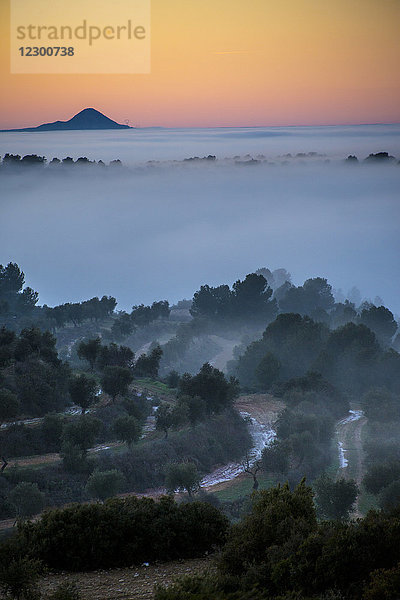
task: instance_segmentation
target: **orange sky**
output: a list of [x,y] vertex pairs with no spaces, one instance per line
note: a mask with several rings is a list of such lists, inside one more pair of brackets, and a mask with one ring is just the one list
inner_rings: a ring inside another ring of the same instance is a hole
[[0,70],[1,84],[0,107],[0,128],[32,126],[49,121],[67,119],[84,107],[94,107],[121,123],[128,118],[131,124],[143,126],[208,126],[291,125],[400,122],[400,0],[246,0],[152,0],[151,73],[147,75],[10,75],[9,30],[9,0],[0,0]]

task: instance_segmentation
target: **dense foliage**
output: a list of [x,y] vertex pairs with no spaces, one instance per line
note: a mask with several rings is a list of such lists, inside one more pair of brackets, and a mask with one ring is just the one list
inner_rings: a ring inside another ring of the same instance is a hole
[[222,372],[206,362],[201,368],[198,374],[194,376],[185,373],[180,379],[178,386],[180,395],[186,395],[192,397],[200,397],[204,402],[208,413],[218,413],[231,405],[235,397],[237,397],[239,390],[238,382],[232,376],[228,381]]
[[0,412],[0,418],[8,419],[20,414],[39,416],[55,410],[63,409],[69,401],[68,384],[70,373],[68,366],[59,359],[56,348],[56,340],[50,332],[42,332],[38,329],[34,328],[23,329],[19,335],[3,327],[0,330],[0,392],[3,400]]
[[5,319],[16,314],[29,314],[34,308],[38,300],[38,293],[33,290],[29,287],[24,287],[25,276],[16,263],[10,263],[6,266],[0,265],[0,318]]
[[[205,600],[209,598],[245,598],[256,600],[279,598],[285,599],[334,598],[360,599],[365,598],[396,598],[399,593],[398,565],[400,560],[400,520],[398,511],[391,514],[371,512],[363,519],[347,523],[337,521],[317,523],[311,490],[303,482],[292,492],[285,486],[255,493],[251,513],[232,528],[218,564],[218,575],[210,578],[192,578],[184,580],[168,590],[160,589],[156,595],[157,600]],[[379,590],[391,590],[395,595],[377,595]]]
[[[255,468],[264,470],[264,477],[294,485],[306,475],[315,492],[316,514],[312,491],[303,483],[293,491],[286,485],[255,494],[252,500],[238,500],[234,520],[248,512],[231,530],[221,556],[218,578],[189,578],[170,590],[158,590],[158,600],[307,598],[390,598],[399,588],[400,521],[397,506],[400,501],[400,450],[398,431],[400,420],[400,355],[396,350],[397,323],[388,308],[354,299],[336,303],[331,285],[323,278],[308,279],[302,286],[291,285],[289,273],[262,269],[229,286],[202,286],[180,309],[185,320],[172,323],[168,301],[132,307],[132,312],[115,312],[116,300],[109,296],[50,308],[37,306],[38,294],[24,285],[24,275],[16,263],[0,266],[0,394],[0,420],[7,422],[0,434],[0,456],[13,457],[58,452],[61,461],[35,468],[10,468],[4,458],[0,475],[0,517],[26,518],[41,511],[44,506],[59,506],[72,501],[104,500],[120,492],[143,491],[164,486],[194,495],[203,476],[217,465],[243,460],[252,443],[245,423],[232,406],[240,390],[271,392],[286,404],[276,423],[276,440],[264,450]],[[47,566],[71,569],[94,569],[201,555],[224,542],[228,523],[216,509],[197,502],[179,505],[165,497],[159,502],[131,498],[73,507],[45,514],[37,523],[22,525],[18,540],[28,563],[8,545],[0,550],[11,557],[9,574],[30,572],[30,557],[39,557]],[[387,512],[370,512],[364,520],[346,523],[358,491],[354,481],[333,479],[323,474],[332,465],[335,422],[346,414],[353,399],[359,400],[369,423],[364,431],[365,473],[362,491]],[[243,338],[227,376],[208,362],[220,351],[214,332]],[[150,378],[152,385],[168,387],[158,379],[161,370],[170,389],[165,400],[150,399],[132,388],[138,378]],[[155,428],[147,439],[140,439],[153,401]],[[92,447],[103,442],[122,442],[117,451]],[[9,423],[15,418],[42,416],[36,423]],[[72,402],[80,407],[83,414],[67,414],[66,407]],[[72,366],[60,359],[54,333],[65,357]],[[318,522],[317,517],[334,519],[338,522]],[[164,333],[167,344],[158,343]]]
[[238,280],[233,285],[231,290],[226,284],[215,288],[207,285],[203,286],[194,295],[191,311],[193,317],[203,317],[213,320],[238,320],[242,321],[255,320],[266,322],[273,320],[277,313],[277,304],[275,300],[271,299],[273,292],[264,276],[260,274],[253,273],[246,276],[243,281]]
[[[155,439],[144,440],[132,447],[140,432],[137,419],[132,420],[120,404],[98,409],[94,413],[68,419],[53,415],[46,418],[41,427],[16,426],[27,433],[34,433],[39,444],[39,434],[42,428],[57,437],[53,441],[61,452],[62,462],[41,465],[41,469],[8,467],[0,477],[0,517],[5,518],[16,515],[15,506],[9,501],[12,490],[22,482],[37,485],[44,498],[44,506],[57,506],[76,501],[86,501],[94,496],[92,485],[88,486],[93,473],[100,470],[100,476],[95,477],[96,487],[104,472],[117,471],[118,492],[141,491],[165,486],[167,464],[187,462],[195,464],[201,477],[219,465],[233,460],[239,461],[251,445],[251,439],[245,423],[236,411],[229,410],[212,417],[208,417],[193,428],[186,424],[171,432],[166,440],[158,435]],[[88,453],[88,448],[100,440],[100,436],[108,424],[113,439],[124,439],[131,445],[114,454],[106,450],[96,453]],[[17,448],[30,448],[22,442],[33,438],[13,438]],[[104,498],[110,496],[106,491]],[[12,437],[6,439],[11,443]],[[29,504],[29,493],[26,500]]]
[[19,530],[27,554],[41,560],[46,565],[53,568],[72,570],[87,570],[131,565],[158,560],[169,560],[200,556],[223,543],[227,529],[227,520],[220,512],[209,504],[198,502],[178,504],[170,497],[163,497],[158,501],[148,498],[131,497],[123,500],[114,499],[101,504],[78,505],[61,510],[46,512],[38,522],[25,524]]
[[357,395],[377,386],[385,387],[394,392],[400,393],[400,354],[393,349],[388,349],[380,345],[374,333],[366,325],[350,322],[332,331],[323,323],[295,313],[279,315],[265,330],[261,339],[251,343],[230,366],[230,372],[237,377],[243,387],[254,390],[269,389],[275,384],[284,382],[291,378],[304,376],[308,371],[315,371],[344,392]]
[[362,399],[362,405],[368,420],[365,430],[364,441],[364,472],[363,485],[366,492],[374,495],[377,505],[383,508],[391,508],[400,503],[400,441],[399,437],[400,417],[400,392],[394,393],[386,388],[372,388]]
[[262,465],[265,471],[284,481],[288,478],[292,482],[297,482],[304,475],[312,479],[331,464],[333,456],[333,448],[334,424],[339,417],[347,413],[349,406],[347,398],[336,388],[317,373],[311,372],[302,377],[291,379],[275,390],[284,399],[286,407],[281,413],[276,423],[276,430],[277,436],[273,444],[264,449],[262,455]]
[[152,488],[157,488],[165,484],[165,466],[170,463],[180,463],[185,461],[194,463],[201,474],[205,474],[211,471],[216,465],[220,465],[233,460],[239,462],[251,445],[251,439],[244,421],[236,411],[227,410],[219,414],[206,419],[192,428],[187,426],[170,432],[167,438],[158,438],[136,446],[128,453],[111,455],[104,452],[101,458],[102,468],[109,469],[116,468],[123,473],[129,489],[141,491]]

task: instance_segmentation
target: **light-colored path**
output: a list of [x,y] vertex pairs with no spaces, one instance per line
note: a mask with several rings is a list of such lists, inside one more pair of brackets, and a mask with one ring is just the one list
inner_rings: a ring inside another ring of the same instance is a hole
[[[238,397],[235,406],[242,416],[249,418],[249,430],[253,440],[253,447],[249,454],[250,462],[254,461],[260,458],[264,446],[270,444],[275,437],[274,424],[277,419],[279,414],[284,407],[283,403],[272,396],[267,394],[251,394]],[[235,479],[243,477],[243,463],[230,463],[217,468],[211,473],[204,477],[201,483],[202,487],[210,492],[219,491],[226,488]]]
[[[249,427],[253,440],[253,447],[250,453],[250,460],[255,460],[260,457],[264,446],[272,441],[275,437],[274,424],[284,406],[283,402],[267,394],[252,394],[239,397],[235,405],[241,414],[249,419]],[[239,463],[230,463],[220,466],[204,477],[201,483],[203,489],[211,492],[221,490],[233,480],[243,476],[243,465]],[[27,458],[11,460],[9,465],[26,466],[44,463],[57,462],[60,458],[58,454],[50,454]],[[142,494],[131,492],[120,496],[134,495],[156,497],[166,493],[166,489],[158,488]],[[120,443],[116,442],[106,445],[99,445],[88,452],[96,452],[120,445]],[[9,528],[15,520],[0,521],[0,530]],[[148,417],[148,433],[154,429],[154,417]]]
[[[338,441],[339,463],[339,468],[337,474],[337,478],[354,479],[360,488],[363,476],[363,459],[362,436],[362,431],[367,421],[366,418],[361,410],[351,410],[348,416],[337,423],[336,432]],[[358,497],[353,515],[356,517],[361,516],[358,509]]]

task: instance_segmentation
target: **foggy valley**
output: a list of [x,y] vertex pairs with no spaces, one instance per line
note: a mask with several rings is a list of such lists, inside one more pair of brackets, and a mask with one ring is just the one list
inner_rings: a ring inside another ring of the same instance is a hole
[[[172,302],[191,297],[199,282],[219,283],[233,280],[266,264],[290,269],[296,283],[323,273],[334,287],[345,294],[356,284],[365,299],[373,300],[378,294],[394,312],[400,313],[397,284],[400,212],[398,199],[399,169],[395,164],[368,164],[362,162],[369,154],[384,150],[398,157],[400,128],[396,125],[331,128],[306,128],[190,130],[132,130],[121,132],[85,132],[0,134],[0,147],[4,153],[37,154],[51,158],[82,157],[106,162],[120,158],[124,167],[103,171],[81,167],[67,172],[56,168],[2,176],[3,191],[0,250],[4,262],[17,261],[40,290],[40,302],[52,305],[68,300],[75,301],[105,293],[115,295],[121,309],[164,296]],[[183,161],[189,157],[215,155],[216,161]],[[359,156],[359,164],[344,163],[348,154]]]
[[396,0],[287,0],[283,2],[215,0],[69,0],[0,0],[1,80],[0,141],[0,600],[400,600],[400,2]]
[[[164,600],[270,599],[274,598],[378,600],[382,589],[398,577],[399,546],[400,444],[399,222],[399,126],[363,126],[336,128],[169,130],[1,134],[0,311],[0,556],[12,562],[0,571],[0,588],[31,598],[39,579],[47,599],[105,598],[112,592]],[[190,575],[167,588],[178,573]],[[373,573],[381,567],[384,584]],[[309,547],[318,558],[309,560]]]

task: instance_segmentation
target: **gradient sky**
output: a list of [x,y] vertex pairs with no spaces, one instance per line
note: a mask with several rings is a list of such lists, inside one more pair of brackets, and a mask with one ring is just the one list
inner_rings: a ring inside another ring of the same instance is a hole
[[152,0],[152,67],[150,75],[12,75],[9,66],[9,0],[0,0],[0,128],[31,126],[50,121],[67,119],[84,107],[94,107],[121,123],[128,118],[131,124],[142,126],[188,127],[196,126],[299,125],[400,122],[400,0],[276,0]]

